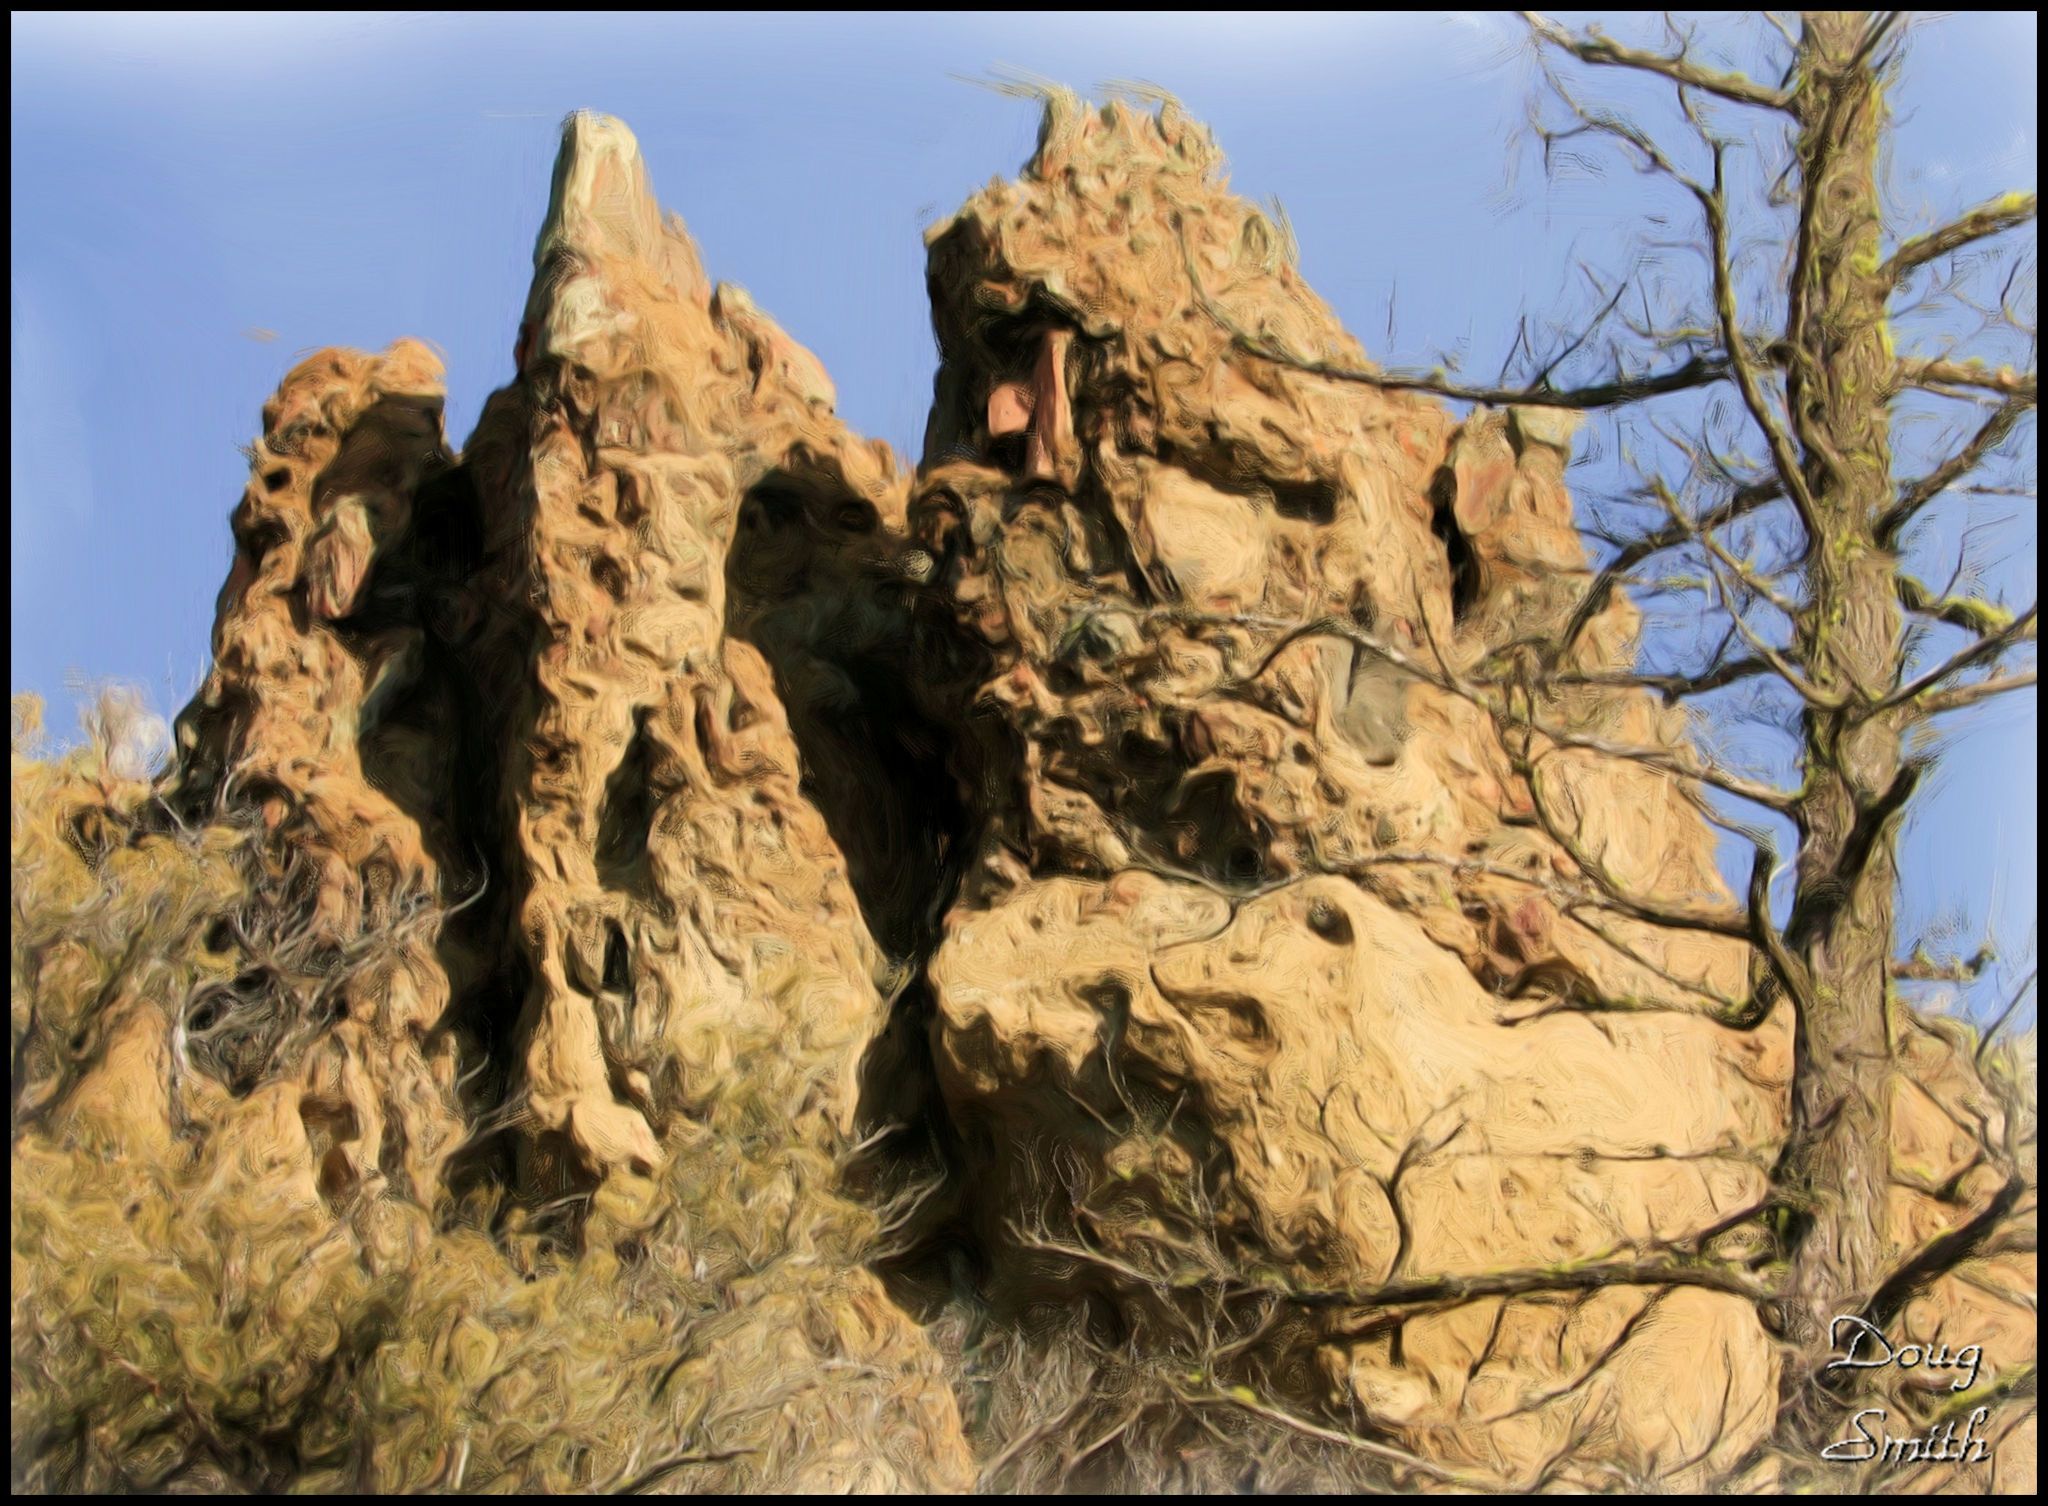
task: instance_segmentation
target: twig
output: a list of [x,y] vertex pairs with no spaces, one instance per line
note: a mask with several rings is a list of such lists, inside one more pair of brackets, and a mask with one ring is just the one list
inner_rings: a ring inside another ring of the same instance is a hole
[[1895,286],[1917,267],[1945,255],[1968,243],[2014,228],[2036,217],[2037,195],[2033,192],[2006,194],[1970,210],[1949,225],[1903,242],[1880,271],[1887,283]]
[[1882,547],[1890,548],[1919,511],[1981,462],[1984,456],[2004,440],[2030,405],[2014,398],[1998,407],[1963,448],[1923,477],[1904,486],[1894,504],[1881,516],[1874,535]]
[[1535,406],[1584,410],[1602,408],[1708,385],[1726,378],[1728,365],[1719,359],[1696,357],[1671,370],[1570,389],[1471,387],[1449,381],[1444,376],[1385,372],[1300,357],[1244,330],[1204,291],[1177,212],[1174,221],[1194,302],[1247,354],[1313,377],[1372,386],[1384,391],[1422,391],[1449,399],[1496,406]]
[[1911,358],[1900,361],[1895,375],[1898,384],[1940,392],[1950,388],[1976,389],[1996,393],[2032,407],[2036,402],[2037,380],[2034,372],[2020,372],[2010,367],[1990,368],[1980,361],[1957,361],[1942,359]]
[[[1987,636],[1874,705],[1871,711],[1880,712],[1914,701],[1940,682],[1978,663],[1994,658],[2008,649],[2033,638],[2038,607],[2034,604],[2029,606],[2002,631]],[[1969,686],[1964,691],[1980,691],[1982,686]]]
[[2038,968],[2031,970],[2005,1006],[1985,1030],[1973,1056],[1973,1061],[1980,1065],[1996,1036],[2037,982]]
[[1785,90],[1757,84],[1741,75],[1706,68],[1688,59],[1683,51],[1668,57],[1628,47],[1609,38],[1593,27],[1584,38],[1576,38],[1557,23],[1537,13],[1524,11],[1519,13],[1540,39],[1589,64],[1624,67],[1649,72],[1733,102],[1788,111],[1793,100]]
[[1429,1462],[1405,1450],[1339,1430],[1324,1427],[1258,1401],[1247,1389],[1244,1395],[1228,1391],[1194,1392],[1175,1386],[1175,1395],[1186,1404],[1225,1406],[1239,1409],[1322,1442],[1341,1446],[1411,1468],[1445,1482],[1491,1493],[1495,1482]]

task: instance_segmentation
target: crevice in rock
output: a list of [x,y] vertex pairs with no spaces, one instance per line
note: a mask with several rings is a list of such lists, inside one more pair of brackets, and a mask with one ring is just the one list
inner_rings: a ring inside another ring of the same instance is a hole
[[843,488],[777,471],[752,487],[744,498],[727,569],[727,630],[760,651],[769,664],[803,762],[802,790],[822,814],[842,855],[869,928],[888,956],[904,962],[927,950],[962,838],[966,815],[948,762],[950,736],[917,705],[912,678],[912,602],[891,554],[901,544],[876,536],[873,505]]
[[1477,557],[1456,519],[1457,482],[1455,475],[1447,466],[1439,469],[1430,486],[1431,528],[1444,547],[1451,588],[1453,620],[1461,620],[1469,614],[1478,601],[1481,584]]
[[634,732],[619,763],[608,779],[599,818],[595,858],[599,881],[606,889],[643,895],[647,887],[646,850],[657,803],[650,777],[654,756],[648,730],[649,709],[636,712]]

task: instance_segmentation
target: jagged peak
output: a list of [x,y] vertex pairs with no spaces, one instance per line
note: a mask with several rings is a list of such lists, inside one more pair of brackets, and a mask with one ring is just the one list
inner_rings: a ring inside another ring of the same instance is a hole
[[644,256],[658,245],[662,232],[659,213],[636,137],[622,121],[592,112],[577,111],[564,118],[547,214],[536,244],[535,267],[544,267],[558,248],[589,249]]
[[535,245],[536,283],[529,305],[529,320],[539,315],[565,261],[584,265],[624,259],[646,265],[680,295],[703,306],[710,292],[696,249],[680,219],[661,210],[637,138],[624,121],[591,111],[577,111],[565,117],[552,179],[549,206]]
[[[1064,172],[1111,160],[1127,170],[1146,170],[1182,175],[1224,187],[1224,155],[1207,128],[1186,115],[1173,95],[1150,85],[1119,85],[1118,94],[1094,108],[1071,89],[1047,89],[1035,152],[1025,169],[1026,176],[1050,182]],[[1153,110],[1133,107],[1151,103]]]

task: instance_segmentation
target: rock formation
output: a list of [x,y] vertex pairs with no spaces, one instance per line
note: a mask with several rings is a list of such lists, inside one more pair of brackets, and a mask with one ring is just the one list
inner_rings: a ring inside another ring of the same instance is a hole
[[[882,969],[830,833],[799,785],[802,764],[766,661],[727,624],[771,605],[728,587],[739,530],[781,527],[857,554],[905,489],[887,447],[857,442],[835,418],[825,374],[736,288],[710,285],[680,224],[659,214],[633,136],[615,122],[577,115],[567,125],[510,386],[493,397],[458,465],[440,443],[438,366],[410,341],[377,358],[329,352],[295,369],[270,407],[237,527],[238,561],[222,596],[213,675],[181,723],[182,772],[172,798],[192,811],[250,802],[312,885],[311,924],[327,966],[366,948],[378,961],[343,973],[337,1019],[306,1044],[266,1036],[266,1068],[291,1074],[282,1135],[313,1153],[337,1208],[367,1179],[422,1202],[505,1187],[535,1209],[625,1186],[626,1228],[662,1218],[664,1164],[706,1154],[706,1141],[763,1130],[826,1156],[853,1116],[856,1068],[881,1015]],[[854,1272],[845,1349],[893,1392],[925,1467],[905,1477],[857,1455],[796,1486],[962,1485],[966,1463],[949,1395],[931,1389],[931,1351],[865,1272]],[[805,1210],[789,1168],[748,1216],[795,1221]]]
[[[1536,735],[1507,733],[1468,677],[1560,640],[1587,679],[1629,663],[1637,617],[1623,598],[1572,621],[1590,575],[1564,483],[1572,427],[1545,409],[1473,413],[1314,371],[1369,363],[1297,272],[1286,230],[1229,193],[1213,142],[1174,108],[1086,110],[1057,96],[1023,176],[982,191],[926,238],[940,372],[916,474],[841,424],[824,370],[734,287],[710,284],[680,223],[660,215],[632,135],[604,118],[570,119],[507,385],[458,456],[442,438],[439,363],[415,342],[302,362],[264,411],[205,687],[181,720],[173,811],[255,813],[281,921],[234,932],[243,970],[172,1011],[141,1010],[54,1122],[66,1134],[207,1115],[268,1150],[240,1172],[362,1229],[368,1209],[510,1199],[515,1235],[567,1201],[572,1244],[644,1252],[672,1208],[671,1172],[772,1131],[795,1148],[755,1218],[788,1227],[801,1179],[832,1160],[887,1188],[891,1163],[942,1179],[907,1226],[971,1259],[980,1302],[1001,1315],[1080,1300],[1112,1335],[1168,1345],[1213,1295],[1267,1316],[1228,1347],[1290,1390],[1283,1402],[1391,1439],[1405,1485],[1704,1488],[1753,1456],[1778,1418],[1779,1350],[1742,1272],[1786,1132],[1793,1026],[1737,936],[1652,921],[1611,899],[1618,889],[1702,914],[1727,898],[1688,768],[1683,715],[1597,683],[1543,702]],[[866,1368],[893,1464],[841,1449],[798,1485],[957,1488],[972,1476],[927,1336],[864,1269],[833,1277],[857,1318],[829,1339],[793,1321],[786,1342]],[[1967,1125],[1902,1108],[1901,1248],[1983,1206]],[[184,1108],[108,1086],[163,1080],[171,1057],[197,1065]],[[1976,1284],[1968,1314],[2018,1344],[2015,1315]],[[1957,1047],[1925,1032],[1917,1077],[1938,1080]],[[1931,1324],[1966,1298],[1935,1288]],[[894,1272],[916,1288],[914,1237]]]
[[[1747,988],[1745,947],[1602,914],[1481,709],[1433,680],[1520,635],[1554,634],[1586,574],[1561,480],[1567,434],[1522,412],[1455,423],[1432,401],[1327,382],[1234,351],[1233,325],[1314,360],[1360,365],[1364,356],[1299,279],[1272,224],[1225,191],[1208,137],[1169,109],[1155,119],[1113,106],[1098,115],[1054,111],[1022,181],[989,189],[932,236],[932,283],[944,365],[911,524],[981,661],[953,692],[956,722],[981,708],[984,809],[972,868],[931,965],[946,1105],[1002,1191],[986,1210],[1074,1208],[1087,1245],[1119,1262],[1207,1247],[1219,1268],[1285,1270],[1320,1288],[1362,1291],[1634,1255],[1707,1237],[1760,1204],[1783,1123],[1791,1038],[1782,1012],[1740,1029],[1714,1016]],[[1421,1305],[1393,1320],[1331,1310],[1321,1351],[1330,1381],[1433,1461],[1519,1479],[1596,1425],[1608,1440],[1597,1462],[1697,1482],[1742,1456],[1772,1422],[1776,1361],[1750,1302],[1726,1292],[1626,1287]],[[1674,781],[1624,764],[1544,762],[1549,804],[1607,869],[1679,902],[1719,896],[1709,831]],[[1571,708],[1574,727],[1624,743],[1673,737],[1651,707],[1610,697]],[[1694,1405],[1629,1410],[1632,1374],[1681,1370]],[[1625,653],[1631,613],[1617,602],[1588,635],[1589,668]]]

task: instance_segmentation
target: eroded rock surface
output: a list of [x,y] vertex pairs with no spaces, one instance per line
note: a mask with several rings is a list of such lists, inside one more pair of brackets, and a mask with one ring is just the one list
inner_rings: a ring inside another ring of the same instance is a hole
[[[616,121],[577,115],[567,123],[510,386],[495,394],[459,460],[440,442],[440,366],[413,341],[377,357],[328,351],[295,369],[265,413],[207,686],[183,719],[182,807],[196,814],[254,808],[288,877],[279,913],[318,939],[308,972],[362,952],[336,1010],[273,1029],[244,973],[224,1007],[266,1020],[230,1102],[213,1104],[216,1140],[244,1156],[224,1174],[273,1183],[302,1206],[344,1209],[362,1233],[385,1185],[426,1207],[482,1192],[536,1210],[609,1207],[580,1237],[640,1249],[677,1216],[665,1190],[673,1160],[715,1186],[726,1139],[756,1159],[750,1216],[776,1226],[756,1247],[813,1264],[845,1241],[821,1195],[856,1105],[856,1068],[883,1015],[883,966],[824,818],[800,788],[803,768],[768,658],[731,627],[751,626],[799,681],[831,670],[777,614],[835,568],[886,586],[896,551],[874,543],[886,517],[900,520],[907,483],[885,446],[859,441],[836,419],[825,373],[736,287],[711,285],[681,224],[659,212],[634,137]],[[759,1345],[781,1311],[787,1374],[818,1363],[856,1366],[868,1420],[808,1460],[791,1489],[958,1487],[968,1480],[957,1415],[923,1336],[864,1270],[822,1267],[810,1286],[763,1278],[745,1310]],[[110,1071],[162,1065],[167,1024],[152,1010],[107,1053]],[[869,637],[900,634],[902,611],[879,603]],[[808,1439],[818,1424],[801,1405],[787,1414],[791,1440]],[[73,1094],[83,1114],[108,1094],[87,1084]]]
[[666,1122],[732,1081],[736,1042],[758,1036],[835,1065],[812,1108],[842,1118],[852,1105],[852,1071],[876,1011],[878,962],[829,831],[799,788],[800,760],[767,664],[750,644],[728,635],[727,562],[745,511],[766,487],[800,514],[787,526],[869,534],[901,488],[886,450],[859,444],[832,416],[833,393],[820,368],[734,289],[712,289],[680,228],[659,218],[633,139],[617,124],[581,118],[570,125],[520,342],[521,383],[491,402],[465,457],[482,517],[483,570],[467,587],[477,628],[462,648],[504,715],[496,742],[516,752],[504,771],[508,871],[519,877],[517,932],[531,977],[518,1074],[536,1128],[562,1135],[587,1170],[650,1169],[661,1153],[649,1115]]
[[251,449],[251,479],[234,517],[236,560],[220,596],[211,675],[180,721],[181,771],[174,797],[196,813],[214,803],[258,809],[287,888],[308,902],[298,948],[301,969],[333,974],[326,1019],[285,1005],[263,960],[230,990],[188,1012],[183,1030],[227,1082],[242,1091],[280,1067],[297,1073],[303,1145],[333,1190],[394,1178],[411,1197],[431,1198],[464,1126],[457,1093],[462,1037],[447,1028],[450,981],[436,950],[457,775],[452,702],[440,689],[416,605],[439,565],[417,548],[416,497],[454,463],[441,435],[442,366],[424,346],[408,339],[379,355],[324,351],[294,368],[263,412],[264,434]]
[[1610,887],[1702,913],[1725,900],[1710,830],[1679,778],[1684,721],[1643,696],[1584,687],[1539,709],[1554,736],[1512,749],[1460,677],[1483,658],[1554,646],[1588,675],[1628,664],[1636,616],[1621,599],[1570,625],[1590,577],[1563,482],[1570,425],[1527,409],[1454,420],[1437,404],[1299,369],[1366,359],[1297,274],[1280,231],[1226,189],[1215,147],[1169,105],[1156,116],[1055,100],[1024,176],[981,193],[927,238],[943,366],[910,521],[961,634],[981,648],[934,689],[978,735],[967,758],[984,800],[966,877],[930,967],[942,1095],[988,1193],[978,1204],[988,1244],[1013,1254],[1010,1282],[1106,1286],[1132,1314],[1201,1273],[1263,1271],[1321,1295],[1320,1357],[1332,1397],[1455,1478],[1511,1486],[1649,1481],[1698,1489],[1767,1438],[1778,1410],[1778,1354],[1749,1295],[1637,1274],[1574,1287],[1556,1272],[1762,1249],[1755,1222],[1784,1136],[1793,1049],[1788,1009],[1754,993],[1747,945],[1732,937],[1647,923],[1601,902]]
[[[1286,1405],[1348,1419],[1400,1444],[1410,1485],[1703,1488],[1761,1444],[1779,1416],[1779,1354],[1742,1272],[1786,1133],[1793,1029],[1737,936],[1652,922],[1606,901],[1617,888],[1702,914],[1728,900],[1687,768],[1684,717],[1596,679],[1630,662],[1637,617],[1620,596],[1573,617],[1590,576],[1565,485],[1572,426],[1547,410],[1472,413],[1302,368],[1369,362],[1299,275],[1285,229],[1229,192],[1211,139],[1169,104],[1155,114],[1055,97],[1023,176],[990,186],[927,236],[940,372],[916,474],[839,422],[826,372],[735,287],[711,284],[681,223],[660,213],[631,133],[599,116],[570,119],[505,386],[459,456],[442,440],[440,366],[422,346],[319,354],[291,372],[264,413],[205,687],[181,721],[176,810],[258,818],[275,903],[219,944],[244,970],[181,1011],[120,995],[100,1062],[52,1113],[52,1129],[181,1154],[167,1125],[209,1126],[204,1164],[382,1248],[391,1211],[503,1198],[537,1219],[565,1205],[592,1259],[684,1258],[678,1167],[720,1180],[754,1157],[750,1212],[800,1266],[837,1251],[830,1306],[765,1274],[744,1341],[859,1370],[864,1424],[812,1457],[791,1488],[952,1488],[970,1483],[969,1455],[932,1346],[804,1199],[857,1155],[921,1143],[945,1181],[909,1203],[994,1313],[1086,1299],[1119,1339],[1166,1342],[1206,1294],[1304,1298],[1306,1317],[1233,1345],[1292,1386]],[[1949,1039],[1923,1032],[1898,1080],[1896,1226],[1903,1251],[2014,1195],[1975,1157],[2004,1132]],[[1965,1322],[2030,1358],[2031,1248],[1994,1250],[1920,1296],[1914,1331]],[[1507,740],[1467,676],[1541,649],[1591,682],[1543,701],[1534,738]],[[797,1407],[760,1448],[838,1425]]]

